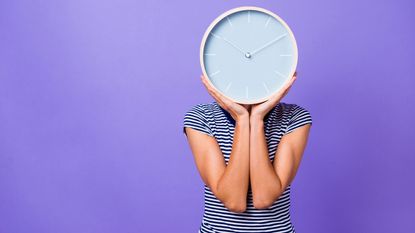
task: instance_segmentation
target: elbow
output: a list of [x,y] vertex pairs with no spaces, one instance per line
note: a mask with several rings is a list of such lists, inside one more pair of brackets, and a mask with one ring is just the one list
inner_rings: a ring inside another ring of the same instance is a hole
[[274,203],[274,202],[278,200],[282,193],[281,189],[272,193],[254,193],[253,196],[253,204],[254,208],[259,209],[267,209],[271,207]]
[[271,207],[276,200],[270,197],[263,197],[265,196],[259,197],[255,197],[254,195],[253,202],[254,208],[259,209],[267,209]]
[[232,212],[241,213],[245,212],[247,207],[245,202],[228,202],[230,203],[226,203],[225,207],[230,211]]
[[273,201],[272,201],[268,199],[269,200],[254,200],[253,203],[255,209],[267,209],[271,207],[273,203]]
[[233,191],[232,195],[228,195],[223,193],[219,191],[219,187],[218,186],[215,190],[214,194],[229,211],[237,213],[242,213],[246,211],[247,207],[247,201],[246,197],[247,197],[245,192],[242,194],[238,195]]

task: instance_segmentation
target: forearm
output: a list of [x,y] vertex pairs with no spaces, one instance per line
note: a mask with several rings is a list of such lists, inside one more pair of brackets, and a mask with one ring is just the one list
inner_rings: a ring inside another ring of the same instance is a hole
[[249,130],[249,116],[236,120],[233,142],[230,158],[223,174],[219,180],[217,186],[217,191],[218,195],[224,204],[230,209],[243,211],[246,206],[246,201],[249,182]]
[[282,191],[282,186],[281,181],[274,169],[272,163],[269,158],[268,148],[265,136],[264,123],[262,119],[257,119],[253,118],[250,122],[250,178],[254,204],[256,208],[265,208],[272,204],[280,195]]

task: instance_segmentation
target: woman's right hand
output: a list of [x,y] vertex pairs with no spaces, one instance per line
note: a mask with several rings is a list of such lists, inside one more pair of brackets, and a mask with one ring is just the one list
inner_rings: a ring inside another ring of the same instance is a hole
[[212,86],[208,81],[206,77],[202,74],[201,77],[202,81],[209,93],[216,101],[220,106],[228,112],[229,112],[235,121],[239,121],[245,117],[249,117],[249,113],[251,106],[252,105],[243,105],[236,103],[217,91]]

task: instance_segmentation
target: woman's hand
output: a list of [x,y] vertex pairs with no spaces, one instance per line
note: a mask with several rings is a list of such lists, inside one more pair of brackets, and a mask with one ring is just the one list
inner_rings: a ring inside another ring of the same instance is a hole
[[245,117],[249,117],[249,113],[251,105],[242,105],[235,102],[226,97],[214,89],[203,74],[201,76],[202,81],[209,93],[216,101],[221,107],[227,111],[228,111],[235,121],[239,121],[241,119]]
[[257,104],[253,104],[251,108],[250,119],[253,120],[262,120],[269,111],[280,102],[281,99],[286,95],[296,79],[297,73],[296,71],[289,81],[286,82],[286,83],[279,92],[275,93],[271,98],[264,102]]

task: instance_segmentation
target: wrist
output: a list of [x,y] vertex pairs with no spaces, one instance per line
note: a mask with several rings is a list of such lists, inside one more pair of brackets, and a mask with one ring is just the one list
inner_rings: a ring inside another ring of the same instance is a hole
[[236,123],[241,124],[248,124],[249,126],[250,117],[249,119],[249,114],[244,114],[240,115],[235,119]]
[[260,127],[264,127],[264,122],[262,118],[250,118],[250,127],[253,129]]
[[252,123],[263,122],[264,116],[257,114],[251,114],[250,117],[250,123]]

